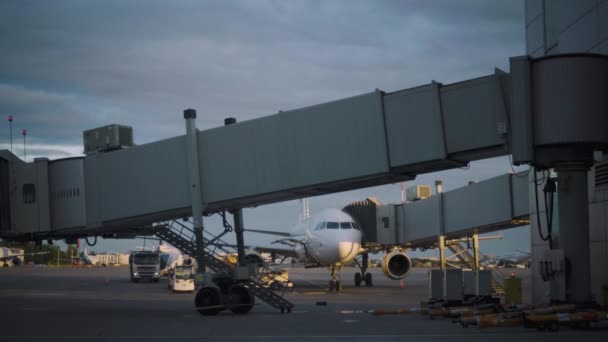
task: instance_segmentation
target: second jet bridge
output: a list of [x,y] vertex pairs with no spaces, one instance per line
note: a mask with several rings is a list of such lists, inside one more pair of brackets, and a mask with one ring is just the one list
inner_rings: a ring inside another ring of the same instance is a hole
[[506,174],[450,191],[437,194],[425,199],[399,204],[383,205],[373,197],[363,201],[355,202],[343,208],[361,224],[366,245],[375,244],[389,246],[399,245],[414,248],[431,248],[437,244],[439,235],[451,240],[529,224],[530,208],[528,171],[517,174]]

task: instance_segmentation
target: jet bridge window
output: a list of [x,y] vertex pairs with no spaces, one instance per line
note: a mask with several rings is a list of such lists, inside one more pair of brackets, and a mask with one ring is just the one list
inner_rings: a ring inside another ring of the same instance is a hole
[[340,228],[343,229],[352,229],[352,227],[351,222],[340,222]]
[[25,204],[29,204],[37,202],[36,201],[36,189],[34,184],[24,184],[23,187],[23,200]]
[[339,227],[339,223],[337,222],[327,222],[326,228],[329,229],[338,229]]

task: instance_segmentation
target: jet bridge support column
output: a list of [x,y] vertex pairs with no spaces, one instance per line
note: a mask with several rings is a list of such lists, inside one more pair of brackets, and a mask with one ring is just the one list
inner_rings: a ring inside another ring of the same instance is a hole
[[444,266],[446,265],[445,260],[445,236],[441,235],[439,235],[438,242],[439,256],[440,268],[441,270],[445,270],[446,267]]
[[474,261],[474,270],[478,270],[480,269],[479,260],[479,238],[478,233],[474,233],[472,237],[473,241]]
[[242,213],[242,209],[239,208],[233,212],[235,234],[236,234],[237,249],[238,257],[238,262],[239,266],[244,266],[246,262],[245,258],[244,237],[243,217]]
[[[240,208],[232,211],[234,222],[234,226],[236,238],[237,246],[238,262],[239,266],[244,266],[246,262],[245,258],[244,235],[244,229],[243,222],[242,209]],[[236,119],[232,117],[224,119],[225,126],[236,124]]]
[[187,109],[183,112],[186,123],[186,141],[188,172],[188,178],[192,204],[192,214],[194,226],[193,226],[195,238],[196,254],[196,259],[199,273],[205,273],[205,268],[203,234],[204,229],[202,216],[203,210],[202,197],[200,179],[200,171],[198,155],[198,144],[196,124],[196,110],[192,109]]
[[[544,279],[551,281],[551,300],[568,300],[574,304],[586,305],[591,301],[589,219],[587,172],[594,162],[593,151],[608,149],[608,105],[606,101],[608,90],[608,56],[591,54],[568,54],[549,56],[533,60],[526,56],[511,58],[511,148],[514,165],[529,163],[537,170],[556,169],[558,176],[559,239],[553,242],[550,224],[545,223],[549,231],[545,239],[550,241],[550,257],[539,270]],[[561,248],[564,254],[553,263],[556,248]],[[564,297],[561,284],[565,269],[566,289]]]
[[558,198],[560,233],[559,243],[566,256],[566,269],[567,299],[575,303],[587,303],[591,301],[591,280],[589,231],[588,192],[587,177],[588,165],[556,167],[558,175]]

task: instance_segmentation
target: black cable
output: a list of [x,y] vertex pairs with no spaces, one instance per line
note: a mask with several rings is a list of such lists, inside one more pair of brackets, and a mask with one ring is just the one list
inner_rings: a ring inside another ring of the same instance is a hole
[[92,247],[96,245],[97,241],[97,235],[95,235],[95,238],[93,243],[92,244],[89,242],[88,237],[85,237],[85,242],[86,242],[88,246]]
[[549,233],[549,235],[545,237],[542,231],[542,230],[539,207],[538,194],[538,188],[537,183],[538,185],[537,174],[537,170],[534,170],[535,196],[536,211],[537,223],[537,227],[539,235],[542,241],[549,241],[550,248],[552,248],[552,244],[550,239],[551,237]]

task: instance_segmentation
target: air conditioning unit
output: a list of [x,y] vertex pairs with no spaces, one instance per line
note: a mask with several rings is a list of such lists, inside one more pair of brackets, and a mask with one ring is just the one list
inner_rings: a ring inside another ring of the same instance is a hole
[[406,198],[408,202],[411,201],[415,201],[431,197],[432,195],[432,190],[430,185],[416,185],[411,187],[407,188],[406,193]]
[[99,152],[106,152],[127,147],[133,147],[133,134],[132,127],[114,124],[89,130],[83,132],[84,152],[86,155]]

